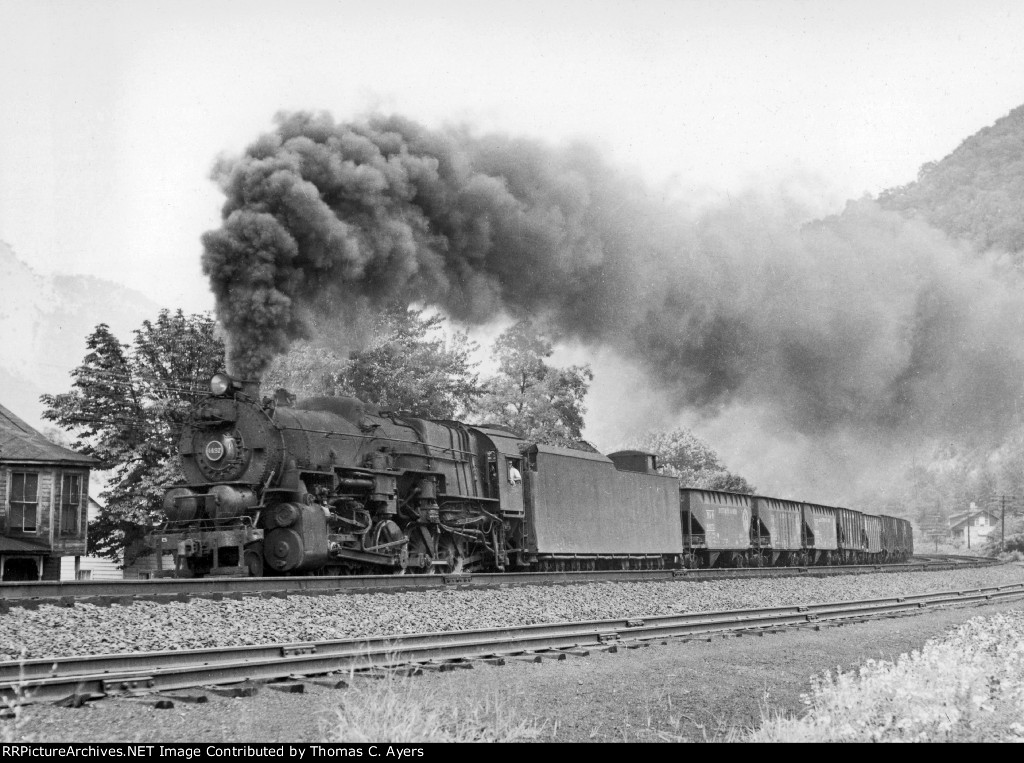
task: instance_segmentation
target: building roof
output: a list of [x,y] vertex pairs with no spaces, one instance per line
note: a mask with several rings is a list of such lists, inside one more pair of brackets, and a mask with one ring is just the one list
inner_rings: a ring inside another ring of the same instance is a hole
[[[949,518],[949,526],[951,530],[961,526],[966,525],[968,516],[967,512],[958,512],[960,513],[951,514]],[[998,520],[1000,516],[999,512],[984,508],[969,511],[972,519],[982,515],[986,515],[993,520]]]
[[50,549],[48,546],[37,541],[6,536],[0,536],[0,553],[7,554],[50,554]]
[[86,467],[96,465],[95,459],[51,442],[4,406],[0,404],[0,461],[18,462],[63,463],[72,463]]

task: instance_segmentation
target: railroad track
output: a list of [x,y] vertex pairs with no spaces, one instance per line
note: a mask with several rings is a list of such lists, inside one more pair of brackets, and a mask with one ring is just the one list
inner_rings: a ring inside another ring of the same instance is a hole
[[902,564],[805,567],[730,568],[726,569],[563,572],[534,572],[487,574],[466,574],[253,578],[244,577],[95,581],[50,581],[0,584],[0,613],[13,606],[35,606],[46,603],[69,605],[77,602],[107,604],[122,600],[183,601],[193,598],[333,594],[423,590],[453,587],[490,588],[511,585],[550,585],[603,582],[644,582],[674,580],[708,581],[735,578],[786,577],[808,577],[950,569],[991,564],[991,559],[928,557],[924,560]]
[[[790,627],[811,627],[914,613],[928,607],[959,605],[1024,597],[1024,583],[994,587],[878,599],[742,610],[539,625],[493,629],[196,650],[50,658],[0,663],[0,699],[9,705],[56,701],[75,705],[106,697],[146,697],[167,708],[174,700],[167,693],[202,687],[239,697],[254,693],[261,682],[283,691],[300,691],[307,681],[343,687],[344,677],[394,671],[412,673],[473,667],[475,663],[503,664],[510,659],[539,661],[589,655],[591,651],[636,648],[671,639],[711,638],[717,635],[763,634]],[[176,695],[178,699],[197,700],[196,696]]]

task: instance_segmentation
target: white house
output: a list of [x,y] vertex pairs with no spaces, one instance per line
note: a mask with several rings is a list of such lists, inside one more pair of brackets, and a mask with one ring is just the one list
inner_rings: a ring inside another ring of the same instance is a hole
[[[104,557],[88,556],[62,557],[60,580],[118,580],[124,578],[118,562]],[[101,507],[96,500],[88,496],[88,518],[91,522],[96,518]]]
[[991,533],[998,529],[1000,519],[998,512],[985,509],[980,509],[973,503],[968,511],[950,515],[950,533],[954,543],[958,542],[972,548],[981,547]]

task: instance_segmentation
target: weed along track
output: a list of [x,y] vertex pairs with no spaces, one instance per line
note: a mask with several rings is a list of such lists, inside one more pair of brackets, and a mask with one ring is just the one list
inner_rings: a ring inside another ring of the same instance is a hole
[[0,696],[8,705],[55,702],[77,705],[97,699],[116,697],[153,703],[156,708],[171,708],[175,702],[201,702],[206,691],[247,697],[262,689],[300,693],[308,683],[344,688],[349,680],[371,678],[394,672],[409,674],[471,669],[478,665],[501,665],[510,660],[542,661],[584,658],[594,650],[614,651],[645,647],[672,639],[709,639],[720,636],[762,635],[793,627],[817,628],[874,618],[904,616],[932,608],[1024,598],[1024,583],[1017,584],[876,599],[648,617],[599,620],[383,637],[209,649],[25,660],[0,664]]

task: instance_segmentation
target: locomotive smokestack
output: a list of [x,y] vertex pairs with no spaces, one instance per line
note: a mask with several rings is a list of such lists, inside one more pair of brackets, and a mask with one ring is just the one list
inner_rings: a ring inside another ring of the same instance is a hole
[[227,356],[226,369],[227,373],[241,393],[254,400],[259,401],[261,392],[261,377],[256,374],[252,374],[246,379],[245,366],[237,362],[236,356],[232,349],[232,343],[229,337],[227,344]]
[[257,401],[261,401],[261,383],[259,379],[253,380],[241,380],[242,388],[241,393],[253,400]]

